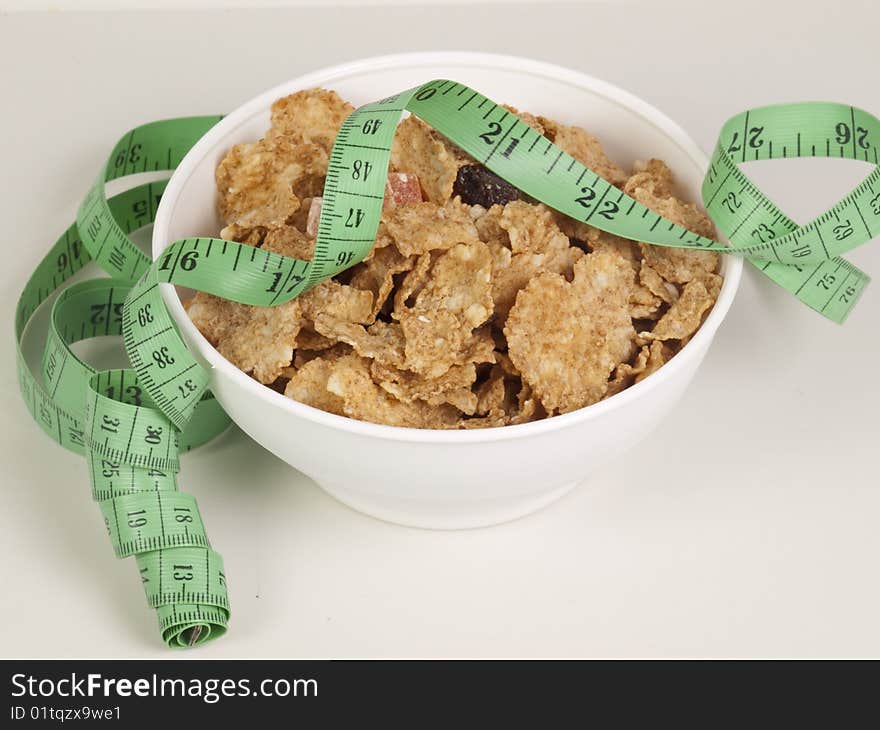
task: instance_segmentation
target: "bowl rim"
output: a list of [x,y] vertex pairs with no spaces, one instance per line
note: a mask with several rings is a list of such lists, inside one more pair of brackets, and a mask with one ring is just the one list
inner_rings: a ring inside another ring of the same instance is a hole
[[[730,308],[740,283],[743,267],[742,256],[729,256],[725,259],[722,289],[706,320],[689,342],[664,365],[645,379],[599,402],[571,412],[528,423],[477,429],[426,429],[378,424],[336,415],[290,399],[253,379],[223,357],[190,321],[173,284],[160,284],[161,294],[173,319],[210,367],[228,377],[251,396],[318,425],[366,437],[409,442],[463,444],[517,439],[547,433],[599,418],[660,387],[690,360],[701,357]],[[268,108],[275,99],[301,88],[331,84],[336,79],[368,71],[378,71],[401,66],[412,67],[440,65],[518,71],[586,88],[644,118],[676,143],[688,157],[704,169],[708,167],[708,157],[680,126],[644,100],[614,85],[573,69],[517,56],[476,52],[432,51],[382,55],[355,60],[323,68],[276,85],[249,100],[225,116],[188,151],[170,178],[158,208],[152,234],[151,248],[154,259],[170,244],[168,230],[180,193],[203,158],[237,128]]]

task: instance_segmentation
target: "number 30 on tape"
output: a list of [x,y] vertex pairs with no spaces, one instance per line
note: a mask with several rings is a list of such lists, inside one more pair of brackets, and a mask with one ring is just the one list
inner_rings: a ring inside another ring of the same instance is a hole
[[[250,305],[271,306],[287,302],[314,285],[362,260],[373,244],[381,213],[386,175],[346,175],[369,164],[377,173],[387,171],[395,125],[405,111],[414,113],[499,176],[546,205],[615,235],[659,245],[742,255],[768,277],[825,317],[843,323],[870,279],[839,256],[880,233],[880,120],[855,107],[831,103],[805,103],[762,107],[734,116],[723,127],[701,190],[705,208],[730,245],[700,237],[648,209],[561,150],[506,109],[471,88],[450,80],[436,80],[358,108],[343,123],[331,151],[313,260],[301,261],[235,242],[202,237],[177,240],[153,263],[131,241],[128,234],[153,222],[165,182],[139,185],[108,199],[104,191],[106,182],[144,171],[172,171],[190,148],[220,117],[212,116],[157,121],[132,130],[117,143],[71,225],[37,266],[18,301],[15,324],[20,390],[33,417],[48,435],[67,448],[86,455],[94,499],[99,503],[116,555],[135,556],[149,605],[156,608],[163,640],[171,647],[195,646],[225,633],[230,612],[222,560],[211,548],[195,499],[177,490],[178,452],[204,443],[224,429],[229,421],[208,390],[208,376],[185,348],[160,295],[159,283],[173,283]],[[872,163],[876,167],[858,187],[822,215],[801,227],[783,214],[741,171],[740,163],[797,156],[840,157]],[[63,289],[53,305],[40,374],[30,371],[20,345],[27,325],[39,306],[91,260],[112,277],[85,280]],[[122,335],[133,369],[97,372],[70,349],[74,342],[101,335]]]

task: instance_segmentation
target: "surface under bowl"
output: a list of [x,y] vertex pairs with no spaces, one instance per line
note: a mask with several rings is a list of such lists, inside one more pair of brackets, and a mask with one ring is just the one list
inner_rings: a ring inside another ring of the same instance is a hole
[[[384,426],[343,418],[290,400],[255,381],[224,359],[190,322],[172,285],[162,285],[166,302],[192,352],[211,372],[211,389],[233,420],[258,443],[308,476],[343,503],[378,518],[413,526],[436,528],[466,528],[502,522],[530,513],[553,501],[650,433],[677,403],[698,368],[733,299],[742,271],[742,260],[733,256],[723,258],[724,285],[716,305],[695,337],[659,371],[621,393],[585,409],[528,424],[491,429],[459,431],[435,431]],[[356,106],[437,78],[449,78],[471,86],[500,102],[586,128],[599,137],[610,157],[628,169],[633,160],[658,157],[667,161],[675,174],[681,195],[697,201],[707,158],[676,124],[642,101],[610,85],[571,70],[514,57],[452,52],[385,56],[337,66],[306,75],[269,90],[226,116],[195,145],[175,172],[162,199],[153,232],[152,251],[155,258],[175,239],[193,235],[216,236],[223,225],[216,212],[215,167],[233,144],[259,139],[269,126],[269,107],[276,98],[313,86],[331,87]]]

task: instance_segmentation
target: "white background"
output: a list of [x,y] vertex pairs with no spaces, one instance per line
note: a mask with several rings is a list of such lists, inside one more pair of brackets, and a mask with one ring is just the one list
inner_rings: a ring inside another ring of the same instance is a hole
[[[880,654],[878,419],[880,285],[870,288],[845,327],[830,324],[749,271],[736,301],[686,399],[653,439],[541,513],[501,527],[453,533],[421,531],[384,524],[343,507],[237,431],[184,458],[181,487],[197,496],[214,544],[225,555],[234,614],[229,635],[187,656],[875,656]],[[127,12],[32,12],[0,14],[2,220],[4,256],[0,294],[9,329],[0,368],[3,415],[0,431],[3,483],[0,489],[0,654],[7,656],[166,656],[132,562],[114,559],[96,506],[90,502],[84,461],[49,442],[27,416],[16,389],[11,331],[14,302],[29,272],[69,221],[110,145],[127,128],[154,118],[229,110],[269,86],[325,65],[368,55],[406,50],[471,49],[528,55],[586,71],[646,98],[684,126],[708,152],[724,119],[750,105],[808,99],[840,100],[880,113],[876,41],[880,10],[870,2],[777,4],[773,3],[490,3],[333,9],[329,2],[296,9]],[[750,171],[795,219],[805,220],[836,200],[869,169],[859,163],[769,162]],[[880,278],[880,244],[873,242],[848,257]],[[0,8],[102,6],[112,3],[6,1]]]

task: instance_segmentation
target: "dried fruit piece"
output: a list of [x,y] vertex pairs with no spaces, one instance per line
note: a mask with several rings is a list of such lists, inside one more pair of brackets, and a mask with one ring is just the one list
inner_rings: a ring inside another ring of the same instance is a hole
[[[290,304],[274,308],[247,307],[200,293],[188,306],[196,323],[226,357],[275,390],[328,411],[375,422],[422,428],[487,428],[523,423],[583,406],[628,387],[663,365],[694,333],[722,287],[716,254],[636,244],[533,203],[416,118],[401,123],[387,180],[382,216],[373,246],[363,261],[336,279],[320,284]],[[273,107],[272,127],[262,141],[233,148],[216,170],[221,210],[226,220],[223,237],[303,260],[311,260],[320,214],[327,157],[338,127],[351,108],[332,92],[310,89],[279,100]],[[671,172],[660,160],[637,163],[628,179],[587,132],[506,107],[512,113],[615,184],[624,182],[635,198],[696,231],[714,233],[702,212],[674,197]]]
[[393,143],[391,155],[391,162],[395,170],[411,172],[418,176],[425,199],[439,205],[443,205],[451,199],[453,187],[459,167],[473,161],[465,153],[413,115],[403,120],[398,127]]
[[609,375],[618,364],[628,360],[634,350],[635,333],[626,307],[633,285],[633,271],[626,260],[611,252],[596,252],[586,256],[574,265],[574,279],[571,284],[557,274],[544,273],[534,278],[519,294],[505,326],[511,360],[548,412],[566,412],[595,403],[605,395]]
[[452,192],[453,196],[459,196],[463,203],[470,205],[479,205],[487,208],[497,204],[502,205],[522,197],[522,193],[515,187],[480,164],[463,165],[458,170]]
[[402,172],[389,172],[386,183],[385,196],[383,202],[383,211],[396,206],[402,206],[422,202],[422,194],[418,176],[412,173]]
[[309,237],[316,238],[319,225],[323,199],[320,195],[311,199],[306,222],[306,233]]

